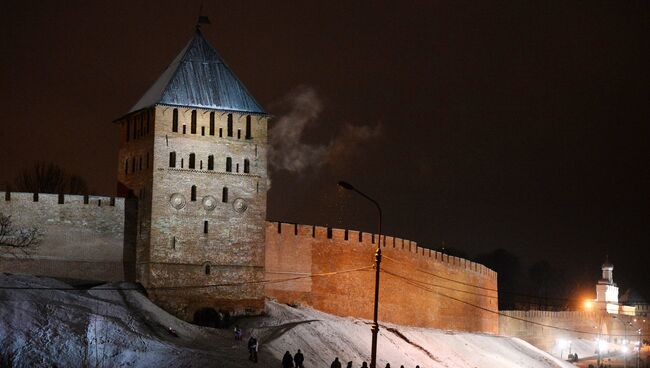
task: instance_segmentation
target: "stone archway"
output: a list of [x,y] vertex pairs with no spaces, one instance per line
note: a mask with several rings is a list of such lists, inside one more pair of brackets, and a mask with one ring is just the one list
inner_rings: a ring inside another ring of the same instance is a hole
[[204,308],[197,309],[194,314],[193,319],[193,323],[200,326],[211,327],[216,328],[221,325],[221,315],[213,308],[208,307]]
[[211,307],[204,307],[196,310],[194,314],[192,323],[201,326],[216,328],[221,328],[225,326],[229,323],[230,317],[230,313],[226,312],[218,311]]

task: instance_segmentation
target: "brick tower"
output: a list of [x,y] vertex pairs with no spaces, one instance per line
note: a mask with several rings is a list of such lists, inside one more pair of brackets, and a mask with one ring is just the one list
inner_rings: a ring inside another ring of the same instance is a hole
[[183,319],[203,324],[214,324],[218,315],[256,313],[264,307],[263,285],[255,282],[263,279],[267,181],[267,130],[268,116],[197,28],[193,37],[153,85],[126,115],[116,120],[120,127],[118,175],[118,192],[138,198],[138,210],[135,278],[146,288],[152,300],[169,312]]

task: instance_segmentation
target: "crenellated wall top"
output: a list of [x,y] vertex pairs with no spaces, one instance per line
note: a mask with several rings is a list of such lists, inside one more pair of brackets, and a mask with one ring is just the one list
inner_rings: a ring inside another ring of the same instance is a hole
[[[354,230],[293,223],[288,223],[276,221],[267,221],[267,234],[274,233],[280,236],[292,236],[309,238],[335,242],[353,242],[375,248],[379,237],[376,233],[371,233]],[[428,262],[437,262],[446,264],[448,267],[475,272],[496,279],[497,273],[484,265],[462,258],[450,255],[419,246],[417,242],[393,236],[385,235],[381,234],[382,249],[387,248],[397,251],[410,253],[414,260],[424,260]]]

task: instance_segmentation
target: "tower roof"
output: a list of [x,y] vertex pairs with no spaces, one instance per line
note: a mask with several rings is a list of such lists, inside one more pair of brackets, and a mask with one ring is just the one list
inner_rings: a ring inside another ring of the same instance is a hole
[[151,106],[158,103],[171,105],[228,110],[265,114],[265,112],[259,104],[249,93],[242,83],[231,70],[220,55],[207,41],[198,28],[193,37],[157,80],[131,109],[129,113]]
[[602,265],[601,268],[604,269],[613,269],[613,265],[609,260],[607,255],[605,261]]

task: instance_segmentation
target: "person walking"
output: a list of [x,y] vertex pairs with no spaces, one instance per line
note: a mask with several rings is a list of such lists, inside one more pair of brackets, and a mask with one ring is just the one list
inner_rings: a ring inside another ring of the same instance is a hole
[[234,337],[236,341],[241,341],[242,337],[242,332],[240,328],[236,325],[234,328]]
[[366,362],[364,362],[366,361],[362,362],[362,364],[361,368],[368,368],[368,366]]
[[351,361],[350,360],[347,364],[346,368],[353,368],[353,362]]
[[303,364],[304,360],[304,355],[302,354],[300,349],[299,348],[297,352],[294,356],[295,367],[298,368],[304,368]]
[[293,358],[289,351],[286,351],[283,357],[282,362],[282,367],[285,368],[293,368],[294,366],[293,362]]
[[253,336],[251,336],[248,341],[249,356],[249,360],[250,360],[256,363],[258,362],[258,343],[257,339]]
[[387,363],[385,367],[386,368],[391,368],[390,363]]
[[335,357],[335,360],[331,363],[330,368],[341,368],[341,362],[340,362],[338,357]]

